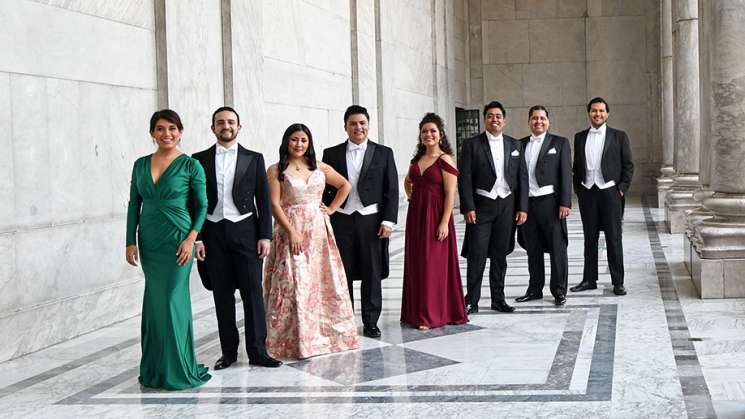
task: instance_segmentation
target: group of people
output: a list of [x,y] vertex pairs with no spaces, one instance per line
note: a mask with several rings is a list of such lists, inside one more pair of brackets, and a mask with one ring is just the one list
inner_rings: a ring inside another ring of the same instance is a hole
[[[126,261],[135,266],[141,261],[145,277],[142,323],[142,355],[139,380],[143,386],[176,390],[199,386],[211,378],[206,367],[196,362],[188,281],[194,255],[202,282],[213,293],[222,355],[213,366],[217,371],[236,363],[240,338],[236,322],[235,291],[240,291],[244,314],[246,350],[250,364],[278,368],[281,358],[299,359],[357,348],[360,344],[353,309],[353,281],[360,281],[360,305],[364,336],[377,339],[382,333],[378,325],[382,307],[381,281],[389,275],[388,241],[397,222],[399,201],[398,175],[392,149],[368,139],[369,115],[365,108],[354,104],[343,113],[347,140],[323,151],[322,160],[317,160],[310,128],[300,123],[289,125],[281,139],[278,162],[266,169],[263,156],[238,144],[240,117],[234,109],[222,106],[213,113],[211,127],[217,143],[189,158],[178,147],[184,127],[177,113],[166,108],[151,115],[150,132],[158,150],[138,159],[133,166],[127,221]],[[428,112],[421,121],[413,157],[403,183],[409,203],[406,221],[401,322],[422,330],[467,322],[469,314],[477,313],[486,258],[490,260],[491,309],[503,312],[515,311],[504,299],[506,256],[514,249],[515,237],[528,252],[530,279],[528,289],[518,302],[542,298],[544,282],[543,253],[551,254],[550,288],[557,305],[564,305],[567,286],[566,219],[571,207],[572,174],[571,153],[567,139],[549,134],[549,111],[539,104],[528,111],[531,136],[518,141],[502,133],[507,121],[505,108],[496,100],[483,107],[485,132],[464,142],[456,165],[441,116]],[[587,105],[592,127],[575,135],[574,177],[585,234],[585,269],[583,279],[572,291],[597,288],[598,231],[605,232],[614,293],[624,295],[621,238],[622,201],[634,171],[627,134],[606,126],[608,103],[597,97]],[[467,294],[463,296],[453,215],[457,193],[467,226],[461,254],[467,259]]]

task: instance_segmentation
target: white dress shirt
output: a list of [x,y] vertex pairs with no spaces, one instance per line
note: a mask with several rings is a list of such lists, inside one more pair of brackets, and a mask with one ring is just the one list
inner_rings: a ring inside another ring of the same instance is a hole
[[546,136],[545,132],[539,136],[531,135],[530,140],[526,148],[525,154],[526,162],[528,166],[529,182],[529,197],[535,197],[547,195],[555,193],[553,185],[548,185],[541,187],[538,184],[535,175],[535,170],[541,148]]
[[615,181],[604,182],[601,166],[602,153],[603,153],[607,125],[603,124],[600,128],[590,128],[587,137],[585,147],[586,173],[585,181],[582,183],[585,188],[590,189],[595,185],[600,189],[606,189],[616,185]]
[[475,192],[477,194],[494,200],[498,197],[503,199],[507,197],[511,194],[510,188],[506,181],[504,174],[504,139],[502,134],[494,136],[486,130],[485,133],[488,141],[496,172],[497,178],[490,191],[477,188]]
[[[374,203],[364,207],[359,196],[358,187],[358,183],[364,159],[368,144],[368,139],[365,139],[362,143],[356,144],[348,140],[346,153],[347,175],[347,179],[351,185],[352,189],[347,198],[345,205],[336,210],[342,214],[351,215],[356,212],[362,215],[369,215],[378,213],[378,204]],[[394,223],[389,221],[384,221],[380,223],[393,229]]]
[[250,217],[253,213],[240,214],[234,202],[232,194],[237,160],[238,146],[237,142],[227,149],[219,144],[216,145],[215,164],[216,173],[217,203],[213,213],[206,216],[207,220],[214,222],[218,222],[225,219],[235,223]]

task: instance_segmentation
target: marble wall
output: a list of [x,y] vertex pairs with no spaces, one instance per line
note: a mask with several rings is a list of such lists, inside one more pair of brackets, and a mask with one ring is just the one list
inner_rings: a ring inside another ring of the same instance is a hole
[[551,114],[552,132],[569,138],[588,126],[586,103],[594,96],[603,96],[611,105],[609,125],[625,130],[629,134],[636,167],[634,187],[637,191],[652,188],[649,180],[657,175],[661,156],[659,101],[659,3],[645,0],[470,0],[468,8],[470,28],[470,67],[471,83],[469,108],[481,108],[485,102],[498,98],[508,109],[508,134],[519,137],[528,135],[527,109],[534,104],[546,104]]
[[156,103],[153,1],[138,1],[125,5],[106,2],[10,1],[0,3],[0,123],[0,144],[5,152],[0,154],[0,321],[0,361],[23,354],[137,314],[140,309],[139,299],[131,297],[142,293],[142,275],[123,262],[124,219],[132,160],[151,149],[146,122]]
[[[0,155],[0,335],[6,339],[0,347],[0,362],[139,314],[143,284],[142,272],[124,263],[125,216],[132,162],[154,149],[146,127],[151,112],[166,105],[180,113],[185,125],[182,148],[190,154],[215,142],[209,126],[212,110],[224,104],[233,105],[242,116],[241,143],[264,154],[268,165],[278,160],[277,149],[285,128],[292,122],[304,122],[311,128],[319,157],[325,147],[344,141],[343,112],[354,101],[370,109],[372,138],[394,148],[401,178],[405,173],[417,139],[417,124],[425,112],[437,111],[445,118],[450,136],[454,137],[455,106],[465,106],[469,96],[468,6],[465,0],[190,0],[176,1],[154,0],[11,0],[0,2],[0,145],[7,152]],[[200,287],[193,277],[192,287]]]

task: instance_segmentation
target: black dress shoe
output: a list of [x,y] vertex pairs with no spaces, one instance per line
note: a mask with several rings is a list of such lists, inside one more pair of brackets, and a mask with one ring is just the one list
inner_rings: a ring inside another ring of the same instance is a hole
[[469,314],[479,313],[479,308],[477,304],[468,304],[467,307],[466,313]]
[[515,308],[509,305],[504,301],[498,301],[496,302],[491,304],[491,309],[496,311],[503,312],[507,313],[514,312]]
[[529,292],[524,295],[515,299],[516,302],[526,302],[528,301],[541,299],[543,298],[542,294],[535,294]]
[[557,306],[561,306],[565,305],[566,301],[566,297],[562,294],[560,294],[555,297],[555,305]]
[[614,285],[613,290],[614,294],[619,296],[626,295],[627,293],[623,285]]
[[251,365],[256,365],[271,368],[275,368],[281,366],[282,362],[267,355],[263,355],[250,358],[249,363]]
[[597,284],[584,281],[583,281],[576,285],[577,286],[570,287],[570,291],[575,292],[579,292],[587,290],[592,290],[597,289]]
[[232,357],[221,356],[216,362],[214,366],[214,370],[221,370],[227,368],[231,365],[237,361],[237,359]]
[[381,332],[379,328],[376,326],[364,326],[363,329],[363,335],[367,337],[374,338],[378,338],[381,336]]

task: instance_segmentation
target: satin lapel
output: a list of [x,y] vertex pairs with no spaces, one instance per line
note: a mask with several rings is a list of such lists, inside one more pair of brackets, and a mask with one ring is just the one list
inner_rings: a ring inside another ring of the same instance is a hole
[[236,167],[233,186],[233,191],[236,191],[241,181],[252,161],[253,157],[248,151],[239,144],[238,149]]
[[205,171],[206,181],[208,185],[216,186],[216,167],[215,163],[216,151],[216,145],[212,145],[209,149],[206,150],[206,158],[203,162],[203,167]]
[[553,146],[553,137],[551,134],[547,133],[542,144],[541,150],[540,150],[539,154],[538,161],[541,161],[547,153],[549,149]]
[[583,132],[581,138],[580,136],[580,141],[577,145],[577,149],[573,151],[577,154],[578,152],[581,157],[581,162],[586,169],[587,160],[586,151],[585,153],[587,139],[589,135],[589,129],[588,129]]
[[511,160],[512,146],[512,142],[503,136],[503,143],[504,153],[503,157],[504,163],[504,168],[503,177],[506,178],[509,172],[509,165]]
[[359,179],[364,179],[364,178],[369,167],[370,166],[375,152],[376,144],[369,140],[368,139],[368,144],[364,155],[363,164],[361,169]]
[[347,145],[347,141],[336,147],[336,155],[332,155],[332,159],[337,159],[338,163],[337,167],[338,167],[340,174],[346,179],[348,179],[348,171],[346,155]]
[[496,176],[495,162],[494,162],[490,147],[488,138],[485,132],[481,136],[479,141],[481,145],[482,151],[486,156],[493,174]]
[[614,130],[609,127],[606,127],[606,132],[602,154],[600,164],[605,159],[606,153],[608,149],[610,144],[614,141],[615,141],[615,135]]

